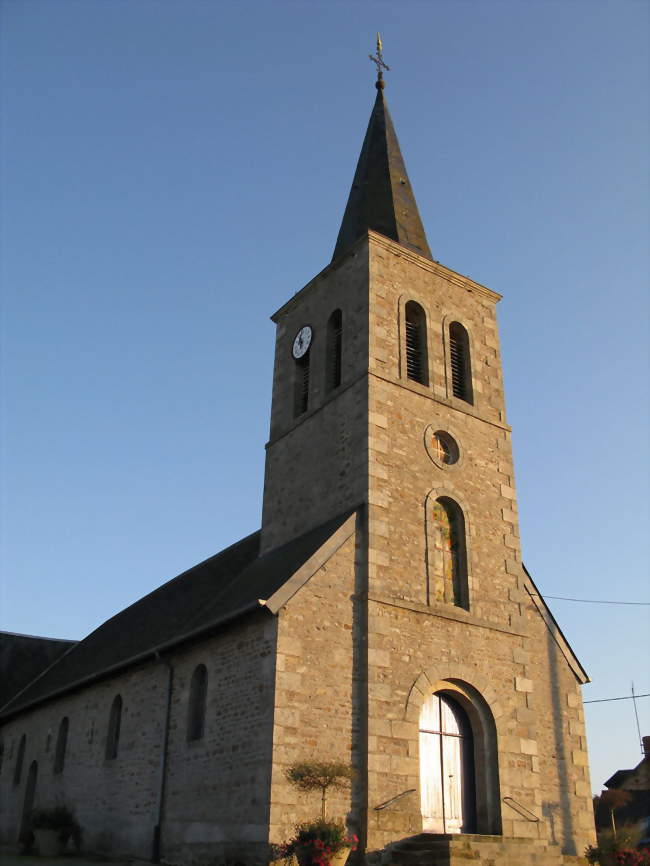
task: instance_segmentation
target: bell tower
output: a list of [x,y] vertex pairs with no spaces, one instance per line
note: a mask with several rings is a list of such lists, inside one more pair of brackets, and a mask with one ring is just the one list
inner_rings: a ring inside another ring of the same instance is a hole
[[[267,447],[262,534],[263,554],[339,516],[356,512],[353,591],[343,589],[330,623],[344,622],[344,605],[352,605],[353,674],[350,742],[358,773],[350,819],[367,849],[378,849],[416,833],[471,834],[484,840],[501,836],[556,846],[544,861],[517,848],[518,862],[555,865],[582,851],[594,836],[580,685],[589,680],[522,564],[510,432],[506,419],[496,312],[501,295],[433,260],[384,95],[383,62],[379,43],[377,92],[331,263],[272,316],[277,328],[270,438]],[[475,859],[492,856],[491,842],[478,840]],[[552,829],[542,822],[544,811],[555,816]],[[328,576],[336,588],[336,565]]]
[[377,93],[331,263],[271,317],[277,326],[270,438],[267,449],[261,550],[268,550],[327,519],[366,502],[368,494],[368,414],[371,308],[374,303],[370,274],[372,236],[385,237],[421,257],[432,258],[390,115],[384,97],[381,51],[379,42]]

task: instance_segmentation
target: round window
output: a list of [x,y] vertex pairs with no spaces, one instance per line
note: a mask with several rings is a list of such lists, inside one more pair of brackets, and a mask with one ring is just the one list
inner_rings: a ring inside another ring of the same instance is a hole
[[453,436],[446,431],[441,430],[437,430],[430,425],[425,432],[425,442],[427,451],[432,461],[441,468],[447,467],[457,463],[460,458],[460,450],[458,444]]

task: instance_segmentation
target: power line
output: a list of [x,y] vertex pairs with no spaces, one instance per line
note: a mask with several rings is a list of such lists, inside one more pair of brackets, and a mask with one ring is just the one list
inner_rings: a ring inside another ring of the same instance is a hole
[[650,692],[645,694],[640,694],[625,696],[603,699],[598,699],[583,701],[584,704],[591,703],[610,702],[612,701],[629,700],[637,699],[646,697],[650,697]]
[[644,753],[643,744],[640,726],[638,713],[636,701],[637,696],[635,694],[634,688],[634,684],[632,681],[631,686],[631,697],[632,697],[636,721],[638,736],[638,741],[642,748],[642,754]]
[[574,602],[616,605],[625,605],[646,606],[650,606],[650,602],[636,602],[605,600],[584,599],[564,597],[549,595],[542,595],[542,598],[558,600],[564,600]]

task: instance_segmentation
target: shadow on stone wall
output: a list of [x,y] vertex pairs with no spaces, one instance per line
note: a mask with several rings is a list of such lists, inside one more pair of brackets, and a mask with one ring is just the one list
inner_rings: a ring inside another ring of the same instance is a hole
[[[557,803],[547,802],[543,803],[543,813],[548,815],[552,833],[554,838],[559,834],[559,842],[563,854],[576,856],[577,852],[574,835],[573,819],[569,789],[570,782],[566,764],[570,758],[565,742],[562,695],[558,664],[558,649],[551,631],[547,629],[547,649],[550,675],[549,679],[553,722],[553,732],[558,779],[559,799]],[[554,819],[553,815],[557,815],[558,821]]]
[[367,773],[368,707],[367,681],[368,677],[368,645],[367,641],[368,627],[368,605],[367,601],[368,585],[367,554],[367,508],[359,508],[356,515],[355,538],[355,587],[353,601],[352,627],[353,631],[352,688],[352,764],[356,772],[351,788],[351,809],[348,817],[350,829],[359,836],[359,857],[365,849],[368,806]]

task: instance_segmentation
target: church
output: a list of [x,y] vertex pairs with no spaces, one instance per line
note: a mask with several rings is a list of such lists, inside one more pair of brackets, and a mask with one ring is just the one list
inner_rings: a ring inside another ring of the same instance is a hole
[[521,561],[510,430],[506,418],[495,308],[501,295],[433,260],[385,98],[380,45],[376,97],[331,262],[271,316],[277,331],[261,529],[184,572],[116,615],[80,642],[58,648],[37,672],[33,669],[2,708],[1,841],[13,845],[28,832],[31,809],[64,803],[75,811],[87,851],[175,864],[267,863],[269,843],[288,840],[295,824],[318,815],[319,797],[298,792],[286,781],[286,767],[301,760],[344,761],[357,771],[350,788],[329,795],[329,814],[343,817],[360,840],[359,861],[387,864],[480,862],[501,866],[578,864],[594,833],[581,687],[589,679]]

